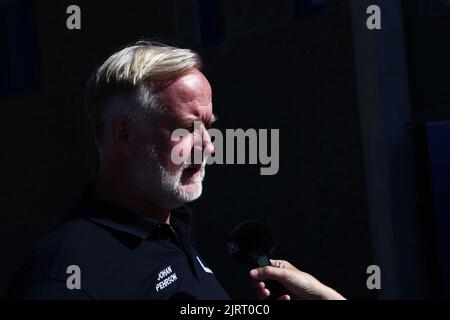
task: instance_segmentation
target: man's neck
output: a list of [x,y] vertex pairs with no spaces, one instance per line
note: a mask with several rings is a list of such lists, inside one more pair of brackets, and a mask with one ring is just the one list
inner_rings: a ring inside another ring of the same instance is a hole
[[170,224],[170,210],[164,209],[153,202],[148,200],[144,195],[136,191],[134,187],[126,183],[126,180],[121,179],[117,182],[113,179],[106,179],[104,176],[100,175],[93,189],[93,195],[103,200],[117,205],[147,217],[158,221],[162,223]]

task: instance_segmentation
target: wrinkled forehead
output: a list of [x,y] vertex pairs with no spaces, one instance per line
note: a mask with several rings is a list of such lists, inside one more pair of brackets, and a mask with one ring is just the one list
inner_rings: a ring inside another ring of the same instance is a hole
[[158,92],[158,99],[160,103],[164,105],[167,110],[167,113],[172,116],[180,116],[188,113],[199,117],[211,112],[211,102],[212,96],[211,87],[207,79],[201,72],[196,69],[192,69]]

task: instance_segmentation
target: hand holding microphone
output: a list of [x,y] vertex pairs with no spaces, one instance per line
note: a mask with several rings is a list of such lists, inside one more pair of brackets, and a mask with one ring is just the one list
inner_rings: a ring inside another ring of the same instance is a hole
[[[260,267],[270,266],[270,260],[269,258],[273,251],[275,244],[274,238],[268,230],[261,224],[255,221],[247,221],[238,225],[229,233],[228,238],[227,246],[229,253],[235,257],[238,262],[246,266],[248,270]],[[285,294],[285,290],[277,281],[267,280],[265,284],[265,289],[270,288],[270,294],[265,298],[274,299]]]
[[256,289],[257,296],[261,299],[277,299],[281,300],[302,299],[329,300],[345,300],[345,298],[334,290],[326,286],[311,275],[301,271],[288,262],[283,260],[271,260],[270,256],[274,250],[275,244],[274,238],[266,228],[261,224],[255,221],[247,221],[238,225],[229,233],[227,245],[228,251],[232,255],[241,263],[245,265],[250,272],[253,287]]
[[253,286],[256,290],[257,296],[261,299],[266,299],[271,295],[270,288],[265,287],[267,280],[272,281],[276,281],[282,285],[286,291],[286,293],[276,299],[283,300],[345,300],[345,298],[333,289],[326,286],[311,275],[301,271],[288,262],[283,260],[270,260],[272,266],[268,266],[252,269],[250,272]]

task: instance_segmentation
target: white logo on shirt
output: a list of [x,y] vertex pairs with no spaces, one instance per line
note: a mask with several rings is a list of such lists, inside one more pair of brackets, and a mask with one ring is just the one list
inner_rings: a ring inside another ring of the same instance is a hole
[[209,268],[203,265],[203,264],[199,257],[197,255],[197,260],[198,260],[201,266],[205,272],[213,274],[212,270]]

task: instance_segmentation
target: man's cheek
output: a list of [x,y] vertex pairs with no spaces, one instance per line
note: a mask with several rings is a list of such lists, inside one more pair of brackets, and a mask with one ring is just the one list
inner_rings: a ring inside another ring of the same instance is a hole
[[177,166],[181,166],[184,164],[190,163],[191,144],[189,140],[187,139],[183,140],[183,141],[173,144],[171,148],[170,157],[170,161],[173,165]]

